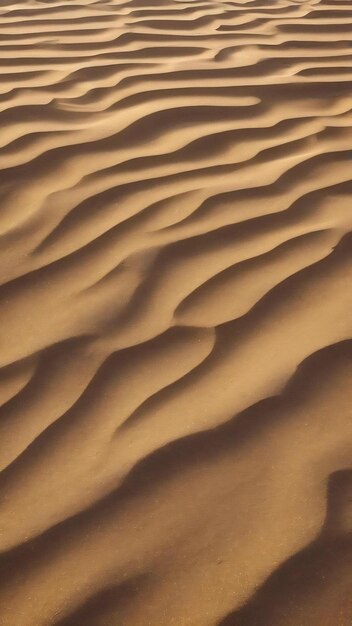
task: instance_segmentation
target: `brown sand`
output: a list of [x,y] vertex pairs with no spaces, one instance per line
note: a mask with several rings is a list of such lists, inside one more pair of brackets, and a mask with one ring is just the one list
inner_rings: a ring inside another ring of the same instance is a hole
[[352,5],[347,0],[2,0],[0,10],[1,227],[0,478],[0,626],[352,626],[352,314],[352,157]]

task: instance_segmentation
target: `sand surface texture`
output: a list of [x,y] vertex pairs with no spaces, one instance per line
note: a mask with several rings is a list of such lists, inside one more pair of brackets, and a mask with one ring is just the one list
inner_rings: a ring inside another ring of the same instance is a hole
[[352,8],[350,0],[2,0],[0,8],[0,180],[1,184],[0,311],[0,626],[352,626],[352,161]]

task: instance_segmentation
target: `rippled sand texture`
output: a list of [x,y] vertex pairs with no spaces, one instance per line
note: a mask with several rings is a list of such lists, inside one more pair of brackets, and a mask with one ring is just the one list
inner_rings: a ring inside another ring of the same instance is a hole
[[351,626],[352,612],[352,338],[352,157],[352,8],[350,0],[128,0],[2,0],[0,11],[1,233],[0,472],[0,626]]

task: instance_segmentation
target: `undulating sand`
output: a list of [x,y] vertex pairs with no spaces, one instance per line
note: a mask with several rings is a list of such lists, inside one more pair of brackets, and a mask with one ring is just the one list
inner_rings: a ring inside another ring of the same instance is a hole
[[352,626],[352,3],[342,0],[0,0],[1,349],[0,354],[0,626]]

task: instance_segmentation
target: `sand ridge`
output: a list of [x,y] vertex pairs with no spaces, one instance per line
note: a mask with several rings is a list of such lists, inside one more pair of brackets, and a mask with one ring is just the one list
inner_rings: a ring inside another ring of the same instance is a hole
[[3,0],[0,9],[0,196],[1,200],[0,367],[0,625],[14,626],[350,626],[352,613],[351,474],[352,277],[351,154],[352,130],[352,7],[347,0]]

